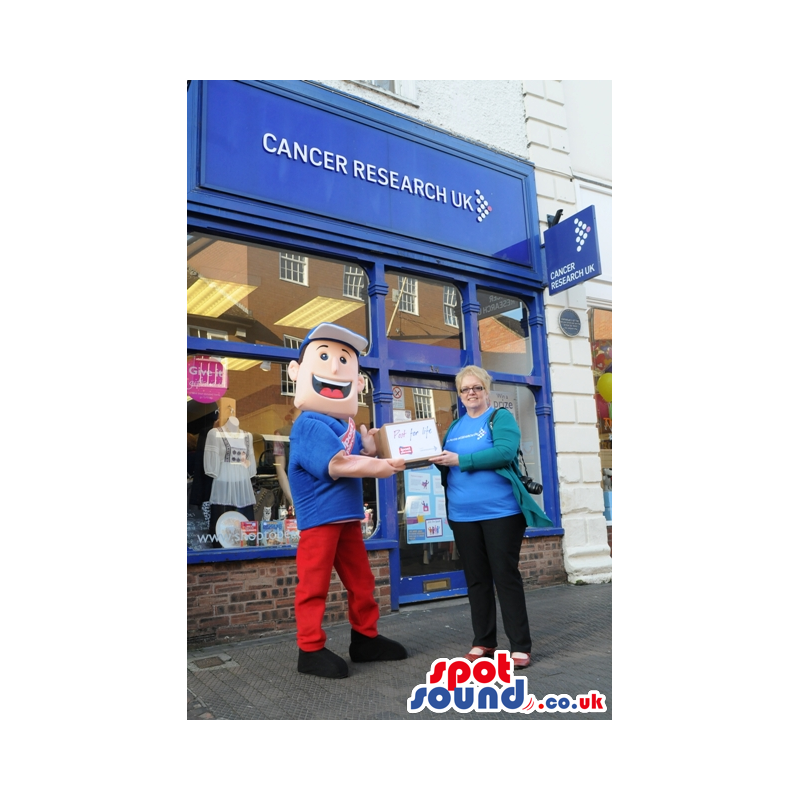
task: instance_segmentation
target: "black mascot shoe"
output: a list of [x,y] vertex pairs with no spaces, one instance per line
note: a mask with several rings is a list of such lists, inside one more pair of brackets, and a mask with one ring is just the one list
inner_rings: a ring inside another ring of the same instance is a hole
[[354,662],[364,662],[401,660],[408,658],[408,654],[404,646],[397,642],[380,635],[373,638],[368,637],[354,630],[351,630],[351,643],[349,649],[350,658]]
[[326,648],[311,652],[300,650],[298,660],[297,672],[328,678],[346,678],[348,674],[348,668],[345,660]]

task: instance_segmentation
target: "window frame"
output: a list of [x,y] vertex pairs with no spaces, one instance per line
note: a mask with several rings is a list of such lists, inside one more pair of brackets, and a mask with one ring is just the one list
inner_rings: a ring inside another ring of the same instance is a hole
[[[443,307],[444,323],[449,326],[454,327],[460,330],[460,320],[457,311],[459,304],[458,290],[453,284],[443,284]],[[452,303],[448,302],[448,296],[452,291]],[[453,322],[448,319],[448,316],[452,316]]]
[[[279,279],[297,285],[308,286],[308,256],[289,251],[279,250]],[[286,264],[290,264],[289,271],[294,274],[295,268],[298,264],[302,264],[302,273],[301,280],[295,280],[294,277],[287,277],[284,273]]]
[[[349,264],[343,264],[343,297],[355,300],[362,302],[366,302],[367,275],[363,269],[357,265]],[[359,280],[359,294],[351,294],[348,291],[353,281],[348,281],[348,278]],[[355,270],[355,272],[348,273],[348,270]]]
[[[398,312],[411,314],[419,317],[418,288],[419,283],[417,277],[408,275],[398,275]],[[413,310],[408,308],[404,307],[404,297],[410,297],[413,301]],[[413,293],[409,291],[408,286],[413,281]]]
[[[433,390],[429,388],[419,387],[412,387],[412,396],[414,404],[415,419],[429,419],[434,417],[433,394]],[[422,410],[424,405],[424,411]]]

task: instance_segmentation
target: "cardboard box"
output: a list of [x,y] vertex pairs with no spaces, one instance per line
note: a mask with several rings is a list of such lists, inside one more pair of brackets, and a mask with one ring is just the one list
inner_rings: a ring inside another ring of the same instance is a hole
[[382,458],[403,458],[407,463],[425,461],[431,456],[441,454],[442,450],[435,419],[419,419],[404,422],[386,423],[380,429],[376,440],[378,456]]

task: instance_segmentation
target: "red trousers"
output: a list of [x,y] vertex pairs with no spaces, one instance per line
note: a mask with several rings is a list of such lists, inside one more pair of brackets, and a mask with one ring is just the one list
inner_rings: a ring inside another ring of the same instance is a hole
[[323,649],[327,636],[321,628],[333,567],[337,572],[347,591],[349,621],[353,629],[369,637],[377,637],[377,622],[380,612],[374,596],[375,582],[362,536],[360,520],[326,525],[302,530],[296,557],[298,581],[295,597],[295,609],[298,647],[302,650],[311,652]]

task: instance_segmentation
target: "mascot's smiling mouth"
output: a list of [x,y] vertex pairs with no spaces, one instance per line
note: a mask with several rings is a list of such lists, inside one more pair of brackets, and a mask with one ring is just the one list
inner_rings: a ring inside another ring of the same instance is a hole
[[351,386],[351,382],[339,382],[328,380],[324,380],[315,375],[312,375],[312,386],[315,392],[320,395],[332,399],[345,399],[349,394]]

